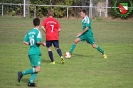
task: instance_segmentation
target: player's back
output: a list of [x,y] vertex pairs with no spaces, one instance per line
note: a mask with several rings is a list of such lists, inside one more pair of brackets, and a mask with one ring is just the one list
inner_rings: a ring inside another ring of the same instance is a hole
[[35,54],[39,54],[40,55],[41,54],[40,49],[39,45],[40,46],[39,44],[38,46],[37,42],[38,40],[36,39],[40,38],[41,40],[41,33],[38,29],[34,28],[32,29],[28,32],[26,36],[27,36],[30,46],[30,48],[28,54],[29,55]]
[[45,25],[46,35],[46,40],[58,40],[58,36],[59,36],[58,32],[60,28],[60,25],[58,21],[54,18],[46,18],[43,23],[44,27]]

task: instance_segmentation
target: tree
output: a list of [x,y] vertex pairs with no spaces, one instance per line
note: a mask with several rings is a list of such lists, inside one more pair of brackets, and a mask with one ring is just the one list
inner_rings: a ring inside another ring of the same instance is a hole
[[[31,0],[31,4],[41,4],[46,5],[44,4],[48,5],[52,5],[50,4],[55,5],[60,5],[69,6],[74,5],[80,1],[82,0],[50,0],[52,1],[48,0]],[[66,16],[66,7],[52,7],[52,8],[55,12],[55,16],[58,17],[62,17]],[[37,16],[41,16],[42,18],[42,15],[47,16],[47,12],[50,8],[51,10],[51,7],[47,7],[43,6],[45,7],[41,6],[43,7],[37,7]],[[71,12],[70,16],[71,15],[75,13],[74,12],[72,8],[69,8],[69,12]],[[33,13],[34,9],[34,6],[31,6],[30,9],[31,9],[31,13]]]
[[[12,15],[13,16],[17,14],[19,15],[22,14],[22,6],[13,5],[15,6],[9,5],[4,5],[4,11],[3,9],[4,13],[4,14],[8,15]],[[23,0],[1,0],[0,3],[13,3],[18,4],[19,3],[23,3]],[[0,10],[2,9],[1,7]]]

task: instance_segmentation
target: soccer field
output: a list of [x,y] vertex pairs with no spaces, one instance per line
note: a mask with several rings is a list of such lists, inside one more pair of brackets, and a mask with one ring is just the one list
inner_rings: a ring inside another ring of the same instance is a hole
[[[92,22],[93,31],[96,43],[103,48],[108,56],[108,59],[103,59],[102,55],[95,49],[93,49],[90,45],[85,42],[81,42],[76,46],[75,50],[71,59],[65,59],[65,64],[63,65],[61,64],[60,59],[53,46],[53,51],[56,64],[54,65],[49,64],[50,60],[48,56],[46,47],[41,46],[42,56],[42,60],[41,71],[38,75],[35,81],[37,88],[133,88],[133,21],[114,20],[110,21],[111,20],[106,20],[98,21],[93,19]],[[30,68],[29,60],[27,54],[29,47],[23,44],[22,42],[26,32],[32,28],[32,18],[5,17],[0,17],[0,68],[1,66],[0,73],[0,88],[27,88],[27,84],[29,81],[30,74],[23,77],[20,83],[17,82],[17,72],[25,70]],[[73,41],[76,37],[77,33],[81,32],[81,19],[58,19],[61,24],[60,43],[60,47],[63,53],[69,50]],[[43,39],[45,42],[45,37],[43,32]]]

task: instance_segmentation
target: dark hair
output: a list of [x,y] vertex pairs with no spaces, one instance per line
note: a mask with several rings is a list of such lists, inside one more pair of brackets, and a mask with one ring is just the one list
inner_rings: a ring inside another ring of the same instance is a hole
[[54,16],[54,11],[52,9],[48,11],[48,16]]
[[33,21],[33,25],[35,26],[39,26],[40,24],[40,19],[38,18],[34,18]]
[[84,13],[87,14],[85,9],[83,10],[80,11]]

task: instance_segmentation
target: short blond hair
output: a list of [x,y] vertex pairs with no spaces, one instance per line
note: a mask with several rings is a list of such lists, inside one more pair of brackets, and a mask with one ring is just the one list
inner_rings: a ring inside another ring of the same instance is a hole
[[52,9],[48,11],[48,16],[54,16],[54,11]]

